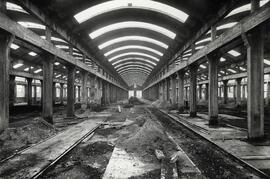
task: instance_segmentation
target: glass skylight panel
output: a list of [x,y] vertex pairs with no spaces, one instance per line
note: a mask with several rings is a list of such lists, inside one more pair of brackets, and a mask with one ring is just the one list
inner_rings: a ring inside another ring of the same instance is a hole
[[107,47],[116,43],[122,42],[125,41],[132,41],[130,40],[139,41],[143,41],[155,44],[162,47],[163,48],[167,49],[168,47],[168,45],[164,43],[154,39],[142,36],[125,36],[117,38],[116,38],[108,41],[98,46],[100,48],[98,49],[103,49]]
[[[250,3],[245,5],[244,5],[237,8],[231,11],[225,18],[229,17],[233,15],[247,11],[250,11],[251,9],[251,5]],[[269,3],[269,0],[261,0],[260,3],[260,7],[264,6],[268,1]]]
[[[52,42],[53,41],[60,42],[67,43],[65,40],[55,37],[51,37]],[[45,36],[41,36],[41,38],[46,39],[46,37]]]
[[225,62],[227,60],[223,57],[221,57],[220,60],[220,62]]
[[128,63],[123,63],[118,65],[114,67],[116,69],[122,66],[133,64],[146,66],[150,68],[155,68],[153,66],[140,62],[126,62]]
[[127,21],[125,22],[121,22],[109,25],[99,29],[89,34],[89,36],[93,39],[94,39],[106,33],[116,30],[128,28],[141,28],[150,30],[155,31],[169,37],[169,38],[174,39],[176,36],[177,35],[173,32],[165,28],[161,27],[160,26],[149,23],[134,21]]
[[207,42],[211,41],[211,37],[210,37],[203,39],[195,43],[197,45],[201,43]]
[[156,61],[159,61],[159,59],[155,57],[144,53],[134,52],[130,52],[128,53],[124,53],[113,57],[108,60],[110,62],[119,58],[126,56],[134,55],[137,56],[141,56],[145,57],[150,58]]
[[8,10],[20,12],[28,14],[28,12],[27,12],[20,6],[16,4],[10,2],[6,2],[6,9]]
[[57,78],[61,77],[61,74],[60,74],[55,77]]
[[200,68],[206,69],[207,67],[204,65],[200,65]]
[[135,65],[129,65],[121,67],[115,70],[117,71],[121,71],[121,70],[130,68],[134,67],[138,68],[136,67],[146,69],[150,71],[153,69],[142,65],[137,65],[133,64]]
[[43,69],[39,69],[34,71],[35,74],[41,72],[42,70]]
[[61,64],[58,62],[53,63],[57,66]]
[[64,49],[69,49],[69,47],[65,45],[56,45],[57,48]]
[[13,43],[12,43],[10,47],[11,49],[16,50],[20,47],[19,46]]
[[246,69],[242,67],[240,67],[238,68],[242,71],[246,71]]
[[267,65],[270,65],[270,61],[266,59],[264,59],[264,63]]
[[230,50],[229,52],[226,52],[235,57],[241,56],[240,55],[242,54],[234,50]]
[[151,70],[146,69],[141,67],[128,67],[130,68],[126,68],[119,71],[117,72],[120,73],[125,71],[134,70],[134,71],[138,70],[146,72],[151,73]]
[[236,22],[232,22],[230,23],[224,24],[220,26],[217,27],[217,30],[220,30],[230,28],[236,25],[238,23]]
[[155,66],[156,66],[156,63],[153,62],[147,59],[141,58],[134,58],[130,57],[132,58],[126,58],[119,60],[115,61],[117,62],[112,63],[113,66],[119,63],[128,61],[132,60],[136,60],[146,62],[151,64]]
[[43,25],[31,22],[27,22],[19,21],[18,23],[23,26],[27,28],[40,29],[41,29],[45,30],[45,26]]
[[33,57],[37,55],[35,52],[30,52],[28,53],[30,56],[34,56]]
[[108,1],[91,7],[78,13],[74,16],[78,23],[82,23],[92,18],[101,14],[116,10],[129,8],[142,9],[149,10],[164,14],[169,16],[183,23],[186,21],[189,16],[184,12],[171,6],[159,2],[147,0],[115,0],[111,1]]
[[229,69],[227,70],[233,73],[238,73],[236,71],[232,69]]
[[148,47],[142,46],[132,45],[128,45],[130,46],[123,46],[112,50],[104,54],[104,56],[108,56],[114,53],[122,50],[131,49],[139,49],[148,51],[156,54],[160,56],[164,56],[162,55],[164,54],[154,49]]
[[79,53],[75,52],[73,52],[73,55],[80,56],[82,57],[83,55]]
[[192,55],[191,53],[186,53],[188,54],[183,55],[183,57],[188,57]]
[[29,71],[31,69],[28,67],[23,70],[25,71]]
[[199,50],[205,47],[206,46],[198,46],[194,49],[197,50]]
[[24,65],[22,63],[18,63],[12,66],[14,67],[12,68],[16,69]]
[[225,71],[220,71],[220,73],[225,74]]

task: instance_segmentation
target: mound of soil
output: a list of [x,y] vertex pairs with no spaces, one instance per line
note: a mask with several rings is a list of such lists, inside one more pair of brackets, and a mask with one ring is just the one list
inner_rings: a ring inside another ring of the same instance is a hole
[[0,160],[2,160],[7,157],[11,155],[17,151],[21,150],[41,141],[57,133],[56,132],[53,128],[52,128],[48,126],[41,122],[41,119],[36,119],[34,120],[29,122],[29,124],[27,125],[15,128],[9,128],[0,134]]

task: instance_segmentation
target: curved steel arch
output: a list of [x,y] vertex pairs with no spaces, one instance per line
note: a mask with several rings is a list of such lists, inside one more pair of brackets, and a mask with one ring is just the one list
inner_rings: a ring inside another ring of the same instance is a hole
[[148,47],[140,45],[124,45],[126,46],[122,46],[109,51],[104,54],[105,58],[106,57],[117,52],[128,49],[138,49],[148,51],[156,54],[160,56],[163,56],[163,53],[155,49]]
[[153,24],[144,22],[136,21],[123,21],[125,22],[120,22],[108,25],[104,27],[98,29],[94,31],[89,34],[90,38],[94,39],[109,32],[122,29],[131,28],[140,28],[149,30],[157,32],[166,36],[172,39],[174,39],[176,36],[177,35],[173,32],[163,27]]
[[142,41],[154,44],[159,46],[165,49],[168,49],[169,46],[166,44],[162,42],[155,39],[143,36],[123,36],[113,39],[110,40],[103,43],[97,46],[101,50],[116,43],[127,41]]
[[153,69],[155,67],[141,62],[135,62],[137,61],[133,62],[130,62],[122,63],[114,67],[116,69],[117,69],[124,66],[131,65],[140,65],[148,67]]
[[111,64],[114,65],[112,66],[119,64],[117,63],[122,63],[126,61],[133,61],[137,60],[138,61],[142,61],[153,65],[156,66],[157,64],[152,61],[148,59],[135,57],[128,57],[130,58],[126,58],[120,59]]
[[142,69],[138,69],[130,68],[131,69],[126,69],[118,73],[120,74],[120,75],[126,72],[132,72],[139,71],[148,75],[150,75],[150,72],[146,70]]
[[141,69],[139,70],[144,71],[149,74],[152,72],[148,70],[143,68],[138,67],[134,68],[136,67],[128,67],[130,68],[121,69],[123,70],[117,72],[120,74],[121,74],[121,73],[126,71],[129,70],[138,70]]
[[128,73],[140,73],[148,76],[150,73],[148,72],[146,73],[145,71],[137,70],[139,69],[135,70],[128,70],[124,72],[120,73],[120,75],[122,75]]
[[132,67],[137,68],[142,68],[150,71],[150,73],[153,69],[146,67],[142,65],[129,65],[116,69],[117,73],[118,72],[124,69]]
[[127,53],[123,53],[115,56],[107,60],[110,62],[123,57],[130,56],[139,56],[146,57],[155,61],[159,62],[159,59],[151,55],[146,54],[146,53],[133,52],[129,52]]
[[184,23],[187,19],[190,16],[184,12],[183,11],[163,3],[158,2],[154,1],[136,0],[113,0],[115,1],[110,1],[104,2],[88,8],[74,15],[74,17],[78,23],[82,23],[92,18],[102,14],[117,10],[131,8],[138,9],[142,9],[152,11],[163,14],[175,19],[180,22]]

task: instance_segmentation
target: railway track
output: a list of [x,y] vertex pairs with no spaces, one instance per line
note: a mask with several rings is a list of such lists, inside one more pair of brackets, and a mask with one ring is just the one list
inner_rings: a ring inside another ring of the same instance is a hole
[[255,168],[239,158],[229,153],[193,130],[186,124],[180,121],[175,120],[170,116],[157,108],[149,107],[148,110],[165,128],[174,138],[176,142],[180,145],[191,159],[197,166],[207,178],[263,178],[270,178],[265,173]]
[[[103,123],[99,123],[94,127],[77,140],[71,145],[62,152],[62,153],[52,160],[49,160],[49,162],[45,161],[43,163],[42,167],[38,167],[41,165],[37,163],[36,166],[33,166],[35,169],[27,174],[22,174],[23,172],[24,171],[20,172],[19,170],[18,174],[11,176],[7,176],[3,178],[30,178],[34,179],[39,178],[45,173],[51,169],[51,168],[57,164],[57,162],[69,153],[79,145],[83,141],[92,136],[96,129],[98,129],[102,124]],[[7,165],[11,163],[15,160],[17,160],[17,157],[20,157],[20,155],[24,155],[25,151],[34,149],[36,147],[40,144],[42,145],[42,143],[47,141],[55,137],[56,135],[53,136],[45,140],[16,153],[11,156],[10,156],[5,159],[1,160],[0,167],[3,166]],[[6,175],[10,175],[13,174],[7,171],[3,170],[2,172],[2,174],[0,170],[0,178],[5,175],[3,173],[8,174]],[[107,119],[105,119],[101,122],[105,122]],[[57,133],[60,134],[65,132],[60,132],[62,133]]]

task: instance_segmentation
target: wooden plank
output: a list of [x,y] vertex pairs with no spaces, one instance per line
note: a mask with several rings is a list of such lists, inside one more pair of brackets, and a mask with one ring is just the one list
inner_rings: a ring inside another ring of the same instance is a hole
[[118,84],[115,83],[109,79],[99,73],[98,73],[91,68],[87,66],[82,62],[76,59],[72,56],[60,49],[56,47],[51,43],[46,40],[42,39],[41,37],[30,30],[20,25],[2,13],[0,13],[0,28],[1,28],[11,33],[17,37],[33,45],[38,47],[47,52],[54,55],[59,58],[65,61],[78,67],[79,68],[91,73],[104,80],[124,90],[128,90]]
[[218,49],[234,40],[235,39],[242,36],[241,35],[241,34],[247,32],[252,29],[261,24],[270,18],[270,3],[265,4],[261,9],[245,18],[233,27],[229,29],[218,37],[218,38],[213,41],[207,45],[202,49],[198,51],[193,55],[185,62],[180,64],[180,65],[166,73],[163,77],[147,86],[147,87],[143,89],[145,90],[156,84],[161,81],[167,78],[178,71],[187,67],[191,64],[196,62],[202,58]]

